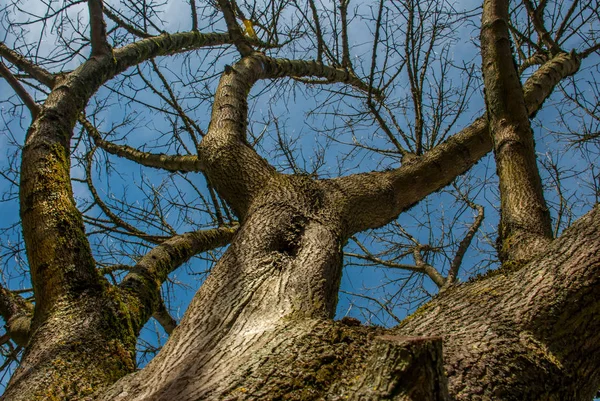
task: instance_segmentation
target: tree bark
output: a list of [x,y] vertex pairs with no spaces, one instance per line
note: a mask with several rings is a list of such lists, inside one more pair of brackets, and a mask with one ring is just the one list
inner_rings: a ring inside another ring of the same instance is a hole
[[[66,399],[70,400],[327,399],[407,400],[456,398],[461,399],[585,399],[599,386],[599,324],[593,318],[599,307],[593,288],[598,287],[598,207],[550,245],[546,252],[525,266],[515,264],[468,284],[448,288],[393,331],[333,322],[342,268],[342,247],[352,233],[386,224],[404,210],[466,171],[492,148],[482,118],[443,145],[391,172],[371,173],[321,181],[279,174],[246,143],[246,97],[256,79],[314,75],[364,88],[348,71],[303,61],[278,60],[254,53],[226,70],[216,93],[210,130],[198,149],[198,158],[180,163],[205,171],[213,185],[238,214],[242,223],[230,246],[194,298],[181,323],[157,357],[145,369],[134,373],[135,338],[157,304],[156,294],[169,269],[194,254],[184,246],[198,242],[195,235],[180,236],[154,250],[138,265],[122,286],[110,287],[96,270],[70,184],[69,150],[74,124],[89,98],[103,83],[126,68],[155,56],[228,41],[227,35],[192,32],[146,39],[108,54],[98,53],[67,77],[42,76],[54,88],[29,131],[22,157],[21,214],[36,301],[34,317],[27,333],[27,351],[2,400]],[[580,68],[576,55],[559,54],[534,74],[524,87],[526,109],[533,114],[560,80]],[[225,228],[214,241],[223,244],[234,232]],[[9,301],[1,308],[18,316]]]
[[517,267],[511,264],[474,281],[451,288],[423,306],[395,330],[401,335],[441,336],[444,340],[444,361],[449,380],[450,393],[458,400],[591,400],[600,386],[600,321],[597,317],[600,300],[596,294],[600,281],[600,253],[600,205],[596,207],[550,244],[544,253],[525,265]]
[[[303,234],[296,257],[289,253],[271,235],[265,235],[264,213],[252,214],[215,270],[213,278],[202,288],[171,340],[146,369],[122,379],[97,400],[153,400],[280,399],[315,400],[362,399],[377,400],[400,399],[447,399],[444,372],[448,375],[450,399],[482,400],[590,400],[600,384],[600,322],[595,317],[600,304],[594,290],[600,285],[600,256],[596,251],[600,245],[600,206],[596,208],[549,246],[544,254],[517,269],[513,264],[468,283],[451,287],[436,297],[391,331],[357,326],[355,322],[329,323],[330,309],[324,306],[315,290],[327,291],[325,280],[334,280],[338,274],[335,242],[330,242],[329,251],[308,257],[314,240],[323,245],[330,235],[310,222]],[[443,361],[437,350],[436,339],[443,341]],[[294,223],[284,229],[295,231]],[[281,224],[276,217],[269,222]],[[407,336],[396,341],[393,336]]]

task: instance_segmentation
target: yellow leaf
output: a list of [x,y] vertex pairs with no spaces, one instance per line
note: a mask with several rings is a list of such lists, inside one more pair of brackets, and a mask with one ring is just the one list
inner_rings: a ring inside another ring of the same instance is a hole
[[244,21],[243,19],[243,25],[244,23],[246,33],[250,38],[254,39],[258,39],[258,38],[254,30],[252,22],[249,20],[245,19]]

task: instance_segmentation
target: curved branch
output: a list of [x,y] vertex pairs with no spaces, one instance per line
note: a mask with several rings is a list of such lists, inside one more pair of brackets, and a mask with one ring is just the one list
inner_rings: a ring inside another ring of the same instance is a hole
[[139,260],[118,286],[129,296],[128,303],[132,306],[130,310],[135,311],[132,321],[137,322],[139,330],[158,309],[160,304],[160,287],[170,273],[194,256],[202,252],[227,245],[231,240],[237,231],[238,226],[236,226],[194,231],[175,236],[163,242],[151,250]]
[[17,79],[4,64],[0,61],[0,74],[9,84],[13,89],[17,95],[23,102],[29,110],[31,114],[32,120],[36,118],[39,113],[40,109],[39,105],[37,104]]
[[152,242],[156,244],[163,242],[166,238],[163,236],[157,236],[148,234],[138,229],[117,216],[111,210],[102,200],[96,190],[92,180],[91,166],[92,164],[93,155],[95,148],[86,155],[85,172],[85,180],[95,202],[109,219],[118,227],[122,228],[130,233],[130,234],[142,239]]
[[[492,142],[489,134],[485,116],[481,116],[470,125],[421,157],[415,158],[393,171],[358,174],[325,181],[337,191],[338,203],[342,209],[342,213],[345,223],[346,236],[371,228],[377,228],[396,218],[399,214],[430,194],[451,183],[455,178],[468,170],[492,149]],[[555,86],[564,78],[577,72],[581,63],[576,54],[561,53],[540,67],[526,82],[523,87],[525,102],[529,115],[534,116],[544,101],[552,92]]]
[[248,56],[252,54],[253,50],[249,44],[236,21],[235,16],[234,10],[229,0],[217,0],[218,4],[221,9],[226,23],[229,34],[233,41],[236,47],[242,56]]
[[30,326],[33,315],[33,304],[14,292],[0,286],[0,314],[6,323],[8,333],[17,345],[26,346],[29,341],[30,333]]
[[150,153],[141,151],[127,145],[118,145],[103,139],[97,129],[81,115],[78,120],[84,127],[93,140],[96,146],[111,154],[133,161],[144,166],[175,172],[198,172],[203,170],[200,161],[197,156],[187,155],[171,155]]
[[233,66],[226,66],[215,95],[209,129],[198,149],[199,159],[209,180],[222,197],[230,204],[239,218],[243,220],[253,198],[264,188],[265,183],[277,175],[276,170],[247,143],[246,136],[248,106],[247,97],[253,85],[259,80],[286,77],[303,77],[312,76],[326,79],[333,82],[347,83],[365,92],[369,92],[369,86],[347,70],[326,66],[315,61],[293,60],[272,58],[256,52],[251,56],[245,57]]

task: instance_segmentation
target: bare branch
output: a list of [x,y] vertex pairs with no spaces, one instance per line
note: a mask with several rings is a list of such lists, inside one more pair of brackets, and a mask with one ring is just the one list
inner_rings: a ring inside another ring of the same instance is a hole
[[135,36],[142,38],[148,38],[153,36],[141,30],[126,22],[122,19],[116,14],[107,7],[103,7],[103,12],[106,16],[120,27],[124,29]]
[[228,31],[231,38],[236,47],[242,56],[248,56],[253,53],[254,50],[252,48],[249,44],[239,26],[236,21],[234,10],[229,0],[218,0],[219,7],[220,7],[227,25]]
[[21,70],[29,74],[30,76],[46,86],[52,88],[55,82],[55,76],[44,69],[33,63],[15,51],[7,47],[4,43],[0,42],[0,55]]
[[40,107],[33,99],[16,78],[4,64],[0,61],[0,74],[9,84],[13,89],[17,95],[23,102],[29,110],[31,114],[32,120],[36,118],[40,111]]
[[464,238],[461,241],[454,258],[453,259],[445,282],[443,288],[445,288],[455,283],[457,278],[458,272],[462,263],[464,256],[481,225],[484,219],[484,208],[480,205],[476,205],[465,197],[465,200],[469,206],[477,211],[477,215],[475,219]]
[[170,314],[165,305],[161,297],[159,304],[152,317],[158,321],[168,335],[171,335],[173,331],[177,326],[177,322]]
[[90,36],[92,49],[91,54],[92,57],[102,55],[110,54],[111,51],[111,47],[108,43],[106,33],[106,25],[103,18],[103,0],[87,0],[90,20]]
[[[330,184],[340,189],[340,196],[349,201],[344,204],[348,236],[366,229],[379,227],[396,218],[398,214],[433,192],[438,190],[449,184],[459,175],[463,173],[492,149],[492,142],[489,134],[485,116],[481,116],[470,125],[422,156],[404,164],[396,170],[353,175],[330,180]],[[539,109],[544,101],[562,79],[578,71],[580,62],[575,54],[560,53],[533,73],[523,86],[525,102],[529,115],[533,116]]]
[[348,6],[350,0],[340,0],[339,11],[340,9],[341,25],[342,53],[342,61],[341,66],[350,70],[352,70],[352,65],[350,57],[349,45],[348,40],[348,22],[347,18]]
[[8,333],[13,340],[19,345],[26,346],[29,341],[31,320],[33,316],[33,305],[19,295],[1,286],[0,287],[0,313],[6,323]]
[[561,51],[560,46],[556,43],[547,30],[544,25],[543,18],[543,6],[541,5],[536,9],[533,4],[531,0],[524,0],[524,3],[530,18],[538,34],[542,41],[546,44],[553,55],[557,54]]
[[192,31],[198,31],[198,19],[195,0],[189,0],[190,4],[191,13],[192,19]]
[[95,202],[100,208],[116,226],[122,228],[137,237],[157,244],[160,243],[169,238],[169,237],[150,235],[138,229],[117,216],[110,209],[102,200],[97,192],[92,180],[92,174],[91,169],[95,147],[87,154],[86,158],[85,169],[86,177],[85,179],[89,189]]
[[130,273],[124,278],[119,287],[126,290],[132,298],[131,302],[137,303],[141,302],[143,307],[138,309],[142,325],[152,316],[157,309],[160,292],[160,287],[167,278],[169,274],[192,257],[200,253],[228,244],[236,233],[238,225],[230,227],[223,227],[206,230],[200,230],[177,235],[163,242],[154,248],[141,258],[135,266],[130,269]]
[[[499,256],[502,261],[528,259],[546,245],[552,237],[551,219],[543,194],[542,184],[537,165],[532,131],[520,81],[513,62],[508,29],[508,0],[485,0],[484,5],[481,34],[482,50],[482,65],[490,130],[494,140],[494,149],[500,186],[501,206],[501,220],[499,234]],[[525,0],[531,17],[536,18],[529,0]]]
[[118,145],[102,139],[101,135],[93,125],[82,116],[80,116],[79,121],[84,127],[97,146],[109,153],[135,162],[143,166],[161,169],[168,171],[195,172],[202,171],[202,166],[197,156],[193,155],[173,155],[157,154],[141,151],[126,145]]

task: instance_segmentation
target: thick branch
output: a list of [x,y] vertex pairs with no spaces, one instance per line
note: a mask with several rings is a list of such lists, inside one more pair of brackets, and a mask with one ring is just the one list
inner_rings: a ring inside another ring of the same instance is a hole
[[0,287],[0,314],[5,321],[8,333],[15,343],[21,346],[26,346],[29,341],[31,320],[33,315],[33,305],[19,295],[1,286]]
[[70,183],[70,141],[75,123],[92,94],[109,79],[131,66],[153,57],[229,42],[226,34],[201,34],[197,32],[171,34],[165,34],[136,42],[114,51],[112,55],[100,55],[92,58],[70,73],[63,77],[48,96],[39,116],[30,127],[22,155],[20,195],[23,231],[38,308],[42,321],[45,312],[51,310],[54,303],[73,291],[78,293],[81,288],[101,289],[100,283],[84,228],[81,213],[76,208]]
[[544,252],[525,265],[508,265],[481,278],[462,285],[450,288],[425,305],[411,317],[407,318],[396,330],[400,335],[441,336],[444,340],[444,361],[449,380],[451,395],[457,399],[523,399],[523,388],[527,389],[526,399],[542,399],[551,393],[558,399],[584,400],[593,398],[600,384],[600,320],[596,318],[600,302],[597,291],[600,281],[600,254],[596,251],[600,246],[600,206],[596,205],[592,211],[582,218],[549,245]]
[[92,57],[102,55],[110,54],[111,48],[107,40],[106,31],[106,25],[103,18],[103,4],[102,0],[88,0],[88,6],[90,22],[90,37],[92,49],[91,54]]
[[236,226],[190,232],[175,236],[157,246],[140,259],[136,265],[130,269],[130,273],[125,277],[120,286],[130,296],[129,303],[136,306],[129,309],[136,311],[138,316],[133,316],[133,321],[139,322],[139,330],[158,309],[160,304],[160,287],[170,273],[194,256],[202,252],[226,245],[230,242],[237,230]]
[[512,61],[512,53],[508,29],[508,0],[486,0],[484,4],[481,35],[482,49],[482,66],[484,78],[486,103],[488,111],[489,125],[493,140],[500,188],[501,204],[501,220],[499,234],[500,247],[499,254],[501,260],[528,259],[553,237],[549,210],[544,199],[541,180],[537,166],[532,131],[520,81],[515,67]]
[[263,190],[265,183],[275,176],[276,170],[250,147],[246,140],[247,115],[248,109],[247,97],[254,83],[261,79],[271,79],[283,77],[301,77],[312,76],[322,78],[335,82],[347,83],[366,92],[370,88],[347,70],[325,66],[314,61],[292,60],[271,58],[255,52],[253,55],[242,59],[232,67],[226,66],[215,95],[211,120],[208,132],[199,146],[199,159],[211,183],[219,193],[232,207],[240,219],[244,219],[247,210],[254,197]]
[[[430,194],[444,187],[469,169],[493,148],[485,117],[483,116],[475,120],[472,124],[424,155],[405,164],[396,170],[353,175],[328,181],[337,188],[342,199],[338,202],[343,208],[347,236],[366,229],[379,227],[394,219],[403,211]],[[577,72],[581,63],[575,54],[561,53],[540,67],[525,83],[523,89],[527,109],[530,116],[534,115],[559,82],[564,78]]]

